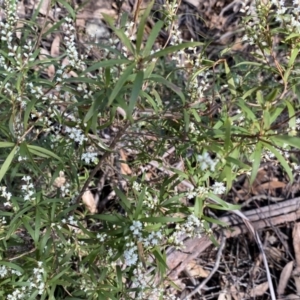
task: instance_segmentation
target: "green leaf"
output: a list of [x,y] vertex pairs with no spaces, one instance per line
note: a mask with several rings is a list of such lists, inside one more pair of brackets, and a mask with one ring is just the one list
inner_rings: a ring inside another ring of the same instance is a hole
[[102,15],[104,19],[109,25],[114,32],[119,38],[124,45],[131,53],[131,54],[135,54],[135,50],[130,40],[126,35],[123,29],[119,29],[114,26],[114,20],[108,15],[104,13],[102,13]]
[[5,160],[1,167],[0,172],[0,183],[1,181],[5,175],[9,168],[14,157],[16,150],[16,146],[15,146]]
[[289,102],[291,101],[286,100],[285,103],[287,105],[289,117],[289,127],[295,129],[296,127],[296,120],[295,111],[293,105]]
[[272,103],[276,98],[278,94],[279,90],[280,89],[275,88],[273,89],[272,90],[268,95],[267,95],[265,99],[266,99],[266,102],[270,102]]
[[148,56],[153,48],[153,46],[164,24],[164,22],[160,21],[157,21],[151,31],[149,36],[148,37],[146,45],[143,52],[143,56]]
[[109,67],[120,66],[118,65],[128,64],[130,61],[127,59],[113,59],[111,60],[106,60],[95,63],[90,67],[84,70],[82,74],[87,74],[85,73],[91,72],[95,70],[97,70],[104,67],[106,68]]
[[[34,241],[35,239],[35,232],[33,228],[32,227],[29,222],[31,221],[29,220],[31,220],[29,216],[24,216],[20,219],[22,219],[22,222],[24,226]],[[35,243],[36,245],[36,242]]]
[[182,91],[179,87],[167,80],[163,77],[159,75],[155,74],[152,74],[149,78],[149,80],[151,80],[155,82],[160,83],[171,89],[173,91],[180,97],[184,105],[185,103],[185,97]]
[[148,3],[145,11],[139,23],[138,30],[137,28],[136,46],[137,53],[139,53],[143,41],[145,25],[146,25],[147,19],[150,13],[154,3],[154,1],[150,1],[152,2]]
[[111,93],[109,97],[107,106],[111,105],[111,104],[114,100],[124,85],[125,83],[128,79],[128,77],[132,72],[135,67],[135,63],[132,63],[125,69],[119,78],[119,79],[115,85],[115,86]]
[[62,0],[56,0],[60,3],[61,3],[64,8],[69,12],[73,19],[73,21],[76,17],[75,11],[73,9],[66,1]]
[[15,144],[11,142],[0,142],[0,148],[10,148],[14,146]]
[[27,147],[30,152],[34,151],[36,155],[43,157],[52,157],[56,159],[62,163],[63,163],[60,157],[56,155],[56,154],[49,150],[38,146],[32,145],[27,145]]
[[196,198],[194,206],[194,213],[197,217],[201,218],[203,215],[203,203],[204,201],[202,197],[196,197]]
[[287,162],[285,158],[281,155],[279,151],[274,148],[274,147],[267,143],[263,143],[264,147],[268,149],[269,151],[275,155],[279,162],[285,170],[289,177],[290,181],[291,184],[293,181],[294,180],[292,171]]
[[[211,192],[209,193],[208,194],[208,198],[212,200],[219,205],[215,206],[214,207],[214,208],[224,210],[238,210],[240,209],[240,205],[234,205],[227,202],[223,200],[219,197]],[[211,203],[210,205],[212,206]]]
[[225,65],[225,71],[227,79],[228,86],[231,93],[235,98],[237,94],[235,85],[233,77],[229,67],[226,61],[226,59],[224,63]]
[[224,124],[225,130],[225,138],[224,142],[225,146],[225,150],[226,152],[230,149],[232,145],[231,138],[231,121],[230,117],[227,117],[225,120]]
[[125,194],[120,190],[116,188],[113,190],[115,191],[117,196],[121,199],[121,204],[125,204],[123,205],[122,205],[124,209],[128,212],[131,210],[131,205],[130,200],[129,202]]
[[140,192],[138,199],[138,203],[137,201],[135,212],[133,216],[134,219],[137,219],[139,216],[141,212],[142,214],[142,209],[144,201],[145,196],[146,188],[142,188],[144,189]]
[[294,137],[286,135],[277,135],[273,137],[272,136],[272,141],[276,144],[278,145],[278,141],[282,146],[285,143],[293,147],[300,149],[300,138],[298,137]]
[[160,274],[163,278],[166,273],[166,271],[168,268],[166,261],[166,259],[165,255],[163,255],[158,247],[157,246],[153,252],[153,256],[154,255],[157,261],[157,263],[160,273]]
[[262,148],[262,143],[260,142],[259,141],[256,145],[253,156],[255,158],[253,158],[254,160],[252,166],[252,170],[250,180],[250,184],[251,186],[256,178],[257,174],[260,164],[261,160]]
[[127,111],[127,115],[129,119],[132,119],[132,114],[139,96],[140,92],[142,89],[144,77],[144,75],[143,71],[139,71],[136,75],[136,77],[133,83],[131,94]]

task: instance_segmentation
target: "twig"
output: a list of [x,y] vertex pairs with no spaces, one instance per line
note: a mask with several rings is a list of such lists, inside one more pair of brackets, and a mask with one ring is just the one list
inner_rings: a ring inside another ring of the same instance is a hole
[[225,244],[226,238],[224,234],[222,234],[222,237],[219,249],[217,255],[215,264],[212,270],[206,279],[201,282],[193,291],[184,298],[184,300],[187,300],[200,291],[207,283],[218,269],[219,267],[220,261]]

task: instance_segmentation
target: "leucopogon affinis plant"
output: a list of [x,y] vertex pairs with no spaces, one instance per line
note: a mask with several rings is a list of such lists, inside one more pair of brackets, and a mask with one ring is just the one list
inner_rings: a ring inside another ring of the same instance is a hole
[[[183,237],[213,236],[210,226],[215,220],[205,214],[206,210],[231,210],[240,208],[223,200],[239,174],[248,174],[250,183],[254,180],[262,159],[277,159],[292,181],[298,158],[289,151],[300,147],[298,112],[299,108],[297,75],[299,40],[298,11],[299,3],[295,0],[289,8],[284,1],[252,2],[250,13],[244,19],[246,30],[245,41],[251,44],[253,61],[242,61],[232,53],[234,62],[229,65],[221,52],[219,61],[209,61],[205,55],[205,45],[199,42],[183,41],[174,18],[177,8],[175,0],[162,7],[166,23],[157,20],[147,37],[144,29],[152,8],[150,4],[137,23],[132,25],[128,15],[123,15],[118,26],[111,17],[103,16],[112,31],[112,38],[103,44],[91,42],[85,46],[85,53],[79,54],[75,24],[76,11],[63,1],[56,2],[67,7],[68,14],[46,28],[38,28],[35,24],[41,2],[29,21],[17,19],[17,1],[9,0],[3,2],[5,17],[0,24],[0,103],[0,163],[0,297],[7,299],[179,299],[172,289],[168,290],[166,251],[168,247],[184,248]],[[109,185],[109,193],[114,196],[113,209],[92,214],[79,203],[86,188],[104,193],[104,184]],[[61,35],[60,54],[54,58],[42,51],[42,40]],[[122,174],[121,165],[125,163],[120,157],[121,148],[133,158],[128,164],[134,173]],[[152,180],[146,168],[153,161],[157,162],[158,180]],[[170,32],[165,45],[159,46],[156,41],[162,28]],[[103,56],[99,61],[90,58],[93,47],[100,49]],[[167,157],[172,155],[173,165],[167,163]],[[105,182],[100,190],[101,177]],[[49,69],[56,71],[50,76]]]

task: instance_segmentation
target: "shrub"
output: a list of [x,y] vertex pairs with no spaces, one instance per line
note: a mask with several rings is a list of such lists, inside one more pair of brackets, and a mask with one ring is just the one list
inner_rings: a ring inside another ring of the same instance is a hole
[[[262,161],[276,158],[292,181],[296,166],[295,148],[300,148],[298,109],[298,64],[299,38],[298,11],[283,6],[282,1],[255,5],[256,9],[244,19],[247,32],[245,38],[252,47],[249,61],[241,60],[238,54],[225,49],[217,61],[207,60],[205,53],[205,44],[198,42],[181,42],[176,25],[176,4],[163,7],[164,22],[158,19],[146,37],[145,27],[152,8],[150,4],[138,22],[131,24],[126,14],[122,16],[118,28],[110,17],[104,16],[112,31],[112,38],[106,43],[90,43],[85,46],[85,55],[79,55],[74,24],[75,12],[67,3],[63,2],[70,15],[51,25],[47,20],[36,34],[37,9],[29,21],[16,19],[16,2],[6,0],[6,20],[1,23],[0,77],[1,87],[0,130],[1,166],[0,170],[1,190],[0,276],[1,296],[7,299],[144,299],[162,295],[167,282],[166,248],[172,246],[182,248],[182,236],[211,235],[210,224],[219,220],[206,216],[205,210],[231,210],[240,208],[222,199],[239,174],[248,174],[251,185]],[[49,55],[40,45],[49,37],[58,37],[57,32],[63,32],[64,40],[56,57]],[[162,46],[158,46],[157,39],[162,29],[169,36]],[[101,52],[101,60],[90,59],[93,48]],[[149,172],[149,166],[157,169],[157,178]],[[233,61],[228,65],[225,55],[232,55]],[[87,207],[80,204],[83,195]],[[162,299],[176,299],[166,295]]]

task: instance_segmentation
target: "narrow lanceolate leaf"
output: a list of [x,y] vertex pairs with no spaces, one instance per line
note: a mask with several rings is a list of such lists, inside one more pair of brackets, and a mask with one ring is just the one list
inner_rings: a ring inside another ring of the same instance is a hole
[[0,148],[9,148],[14,146],[14,143],[10,142],[0,142]]
[[260,142],[259,141],[256,145],[256,147],[254,153],[254,160],[253,162],[251,175],[250,180],[250,184],[251,186],[256,178],[258,170],[260,165],[262,150],[262,143]]
[[139,53],[143,41],[145,25],[146,25],[147,19],[150,13],[154,3],[154,1],[151,1],[151,2],[147,4],[147,7],[139,23],[137,31],[136,46],[137,53]]
[[280,163],[287,173],[289,177],[291,184],[293,181],[293,176],[292,171],[287,162],[285,158],[281,155],[279,151],[274,148],[274,147],[267,143],[263,143],[264,147],[266,148],[273,153]]
[[0,172],[0,181],[2,180],[10,166],[15,154],[16,150],[16,146],[15,146],[5,160],[1,167]]
[[294,137],[286,135],[278,135],[273,137],[272,136],[272,141],[277,144],[277,143],[281,143],[279,144],[282,145],[285,143],[293,147],[300,149],[300,138],[298,137]]
[[127,59],[115,59],[113,60],[107,60],[98,62],[94,64],[90,67],[83,71],[83,74],[85,74],[92,71],[97,70],[101,68],[105,68],[110,67],[117,66],[128,63],[130,61]]
[[156,22],[147,40],[147,42],[144,51],[144,56],[148,56],[153,48],[153,44],[155,43],[156,39],[160,32],[164,24],[162,21],[157,21],[159,22]]
[[141,90],[142,90],[144,75],[143,71],[141,71],[136,74],[136,77],[133,84],[131,94],[129,101],[129,104],[127,112],[127,115],[130,119],[137,101]]
[[125,83],[128,79],[128,77],[132,72],[135,66],[135,63],[133,63],[127,67],[119,78],[119,79],[114,88],[108,100],[108,107],[112,103],[120,91],[123,87]]
[[226,72],[228,86],[230,91],[233,96],[236,96],[236,89],[233,77],[232,78],[232,74],[228,65],[226,61],[225,62],[225,74]]
[[167,80],[163,77],[159,75],[155,74],[152,74],[149,78],[149,80],[151,80],[155,82],[160,83],[163,85],[164,85],[169,88],[177,94],[181,99],[183,104],[185,104],[185,97],[182,91],[179,87]]
[[52,157],[58,160],[58,161],[62,162],[61,158],[51,151],[41,147],[33,145],[27,145],[29,152],[31,152],[38,156],[45,157]]

